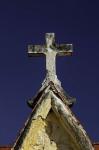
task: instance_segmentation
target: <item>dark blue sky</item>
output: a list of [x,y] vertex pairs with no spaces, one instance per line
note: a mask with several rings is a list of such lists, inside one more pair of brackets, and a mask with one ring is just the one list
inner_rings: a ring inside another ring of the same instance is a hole
[[99,141],[99,2],[95,0],[85,0],[81,1],[77,0],[48,0],[6,0],[1,0],[0,3],[0,145],[5,145],[12,144],[15,140],[17,135],[24,124],[31,111],[26,104],[26,100],[34,96],[40,87],[43,80],[45,76],[45,59],[41,57],[39,58],[28,58],[27,53],[27,45],[31,43],[36,44],[41,44],[45,42],[45,32],[55,32],[56,36],[56,42],[63,43],[72,43],[74,46],[74,55],[71,57],[63,57],[57,58],[57,73],[59,80],[61,80],[63,88],[70,94],[70,96],[76,97],[77,101],[73,108],[73,110],[77,117],[80,121],[93,141]]

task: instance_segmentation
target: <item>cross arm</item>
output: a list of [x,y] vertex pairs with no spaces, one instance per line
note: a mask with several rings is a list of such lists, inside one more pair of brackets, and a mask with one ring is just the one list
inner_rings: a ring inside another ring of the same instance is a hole
[[57,51],[57,55],[60,56],[68,55],[72,55],[73,51],[73,45],[71,44],[57,44],[56,47]]
[[45,46],[37,45],[28,45],[28,55],[31,56],[41,56],[45,54]]

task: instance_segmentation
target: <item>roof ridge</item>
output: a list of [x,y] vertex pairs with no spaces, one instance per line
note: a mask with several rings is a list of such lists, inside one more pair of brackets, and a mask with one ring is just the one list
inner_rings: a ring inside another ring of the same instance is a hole
[[68,106],[72,106],[76,100],[76,99],[69,96],[64,90],[61,86],[54,84],[55,83],[51,81],[47,84],[49,85],[47,85],[43,88],[41,87],[37,94],[33,97],[28,100],[27,103],[29,107],[33,109],[35,106],[37,102],[37,99],[41,99],[39,98],[43,96],[41,95],[43,95],[45,90],[48,89],[52,90],[54,93],[56,95],[61,98],[64,104],[66,105],[67,103]]

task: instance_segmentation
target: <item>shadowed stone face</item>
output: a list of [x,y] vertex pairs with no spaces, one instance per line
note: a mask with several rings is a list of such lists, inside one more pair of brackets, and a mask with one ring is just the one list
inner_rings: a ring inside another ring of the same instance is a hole
[[46,43],[45,45],[29,45],[28,48],[28,52],[29,56],[36,56],[45,55],[46,57],[46,71],[47,75],[46,76],[46,80],[55,82],[57,78],[56,71],[56,55],[63,56],[67,55],[71,55],[73,51],[72,50],[72,44],[55,44],[55,34],[53,33],[46,33],[45,37]]

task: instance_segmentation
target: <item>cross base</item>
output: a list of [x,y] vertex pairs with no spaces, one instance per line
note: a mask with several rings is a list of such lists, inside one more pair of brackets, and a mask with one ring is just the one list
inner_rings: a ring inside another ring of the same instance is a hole
[[53,79],[51,80],[50,76],[47,74],[43,82],[42,83],[42,88],[43,88],[49,84],[50,81],[51,83],[51,81],[57,85],[61,86],[61,82],[58,80],[57,75],[54,75]]

